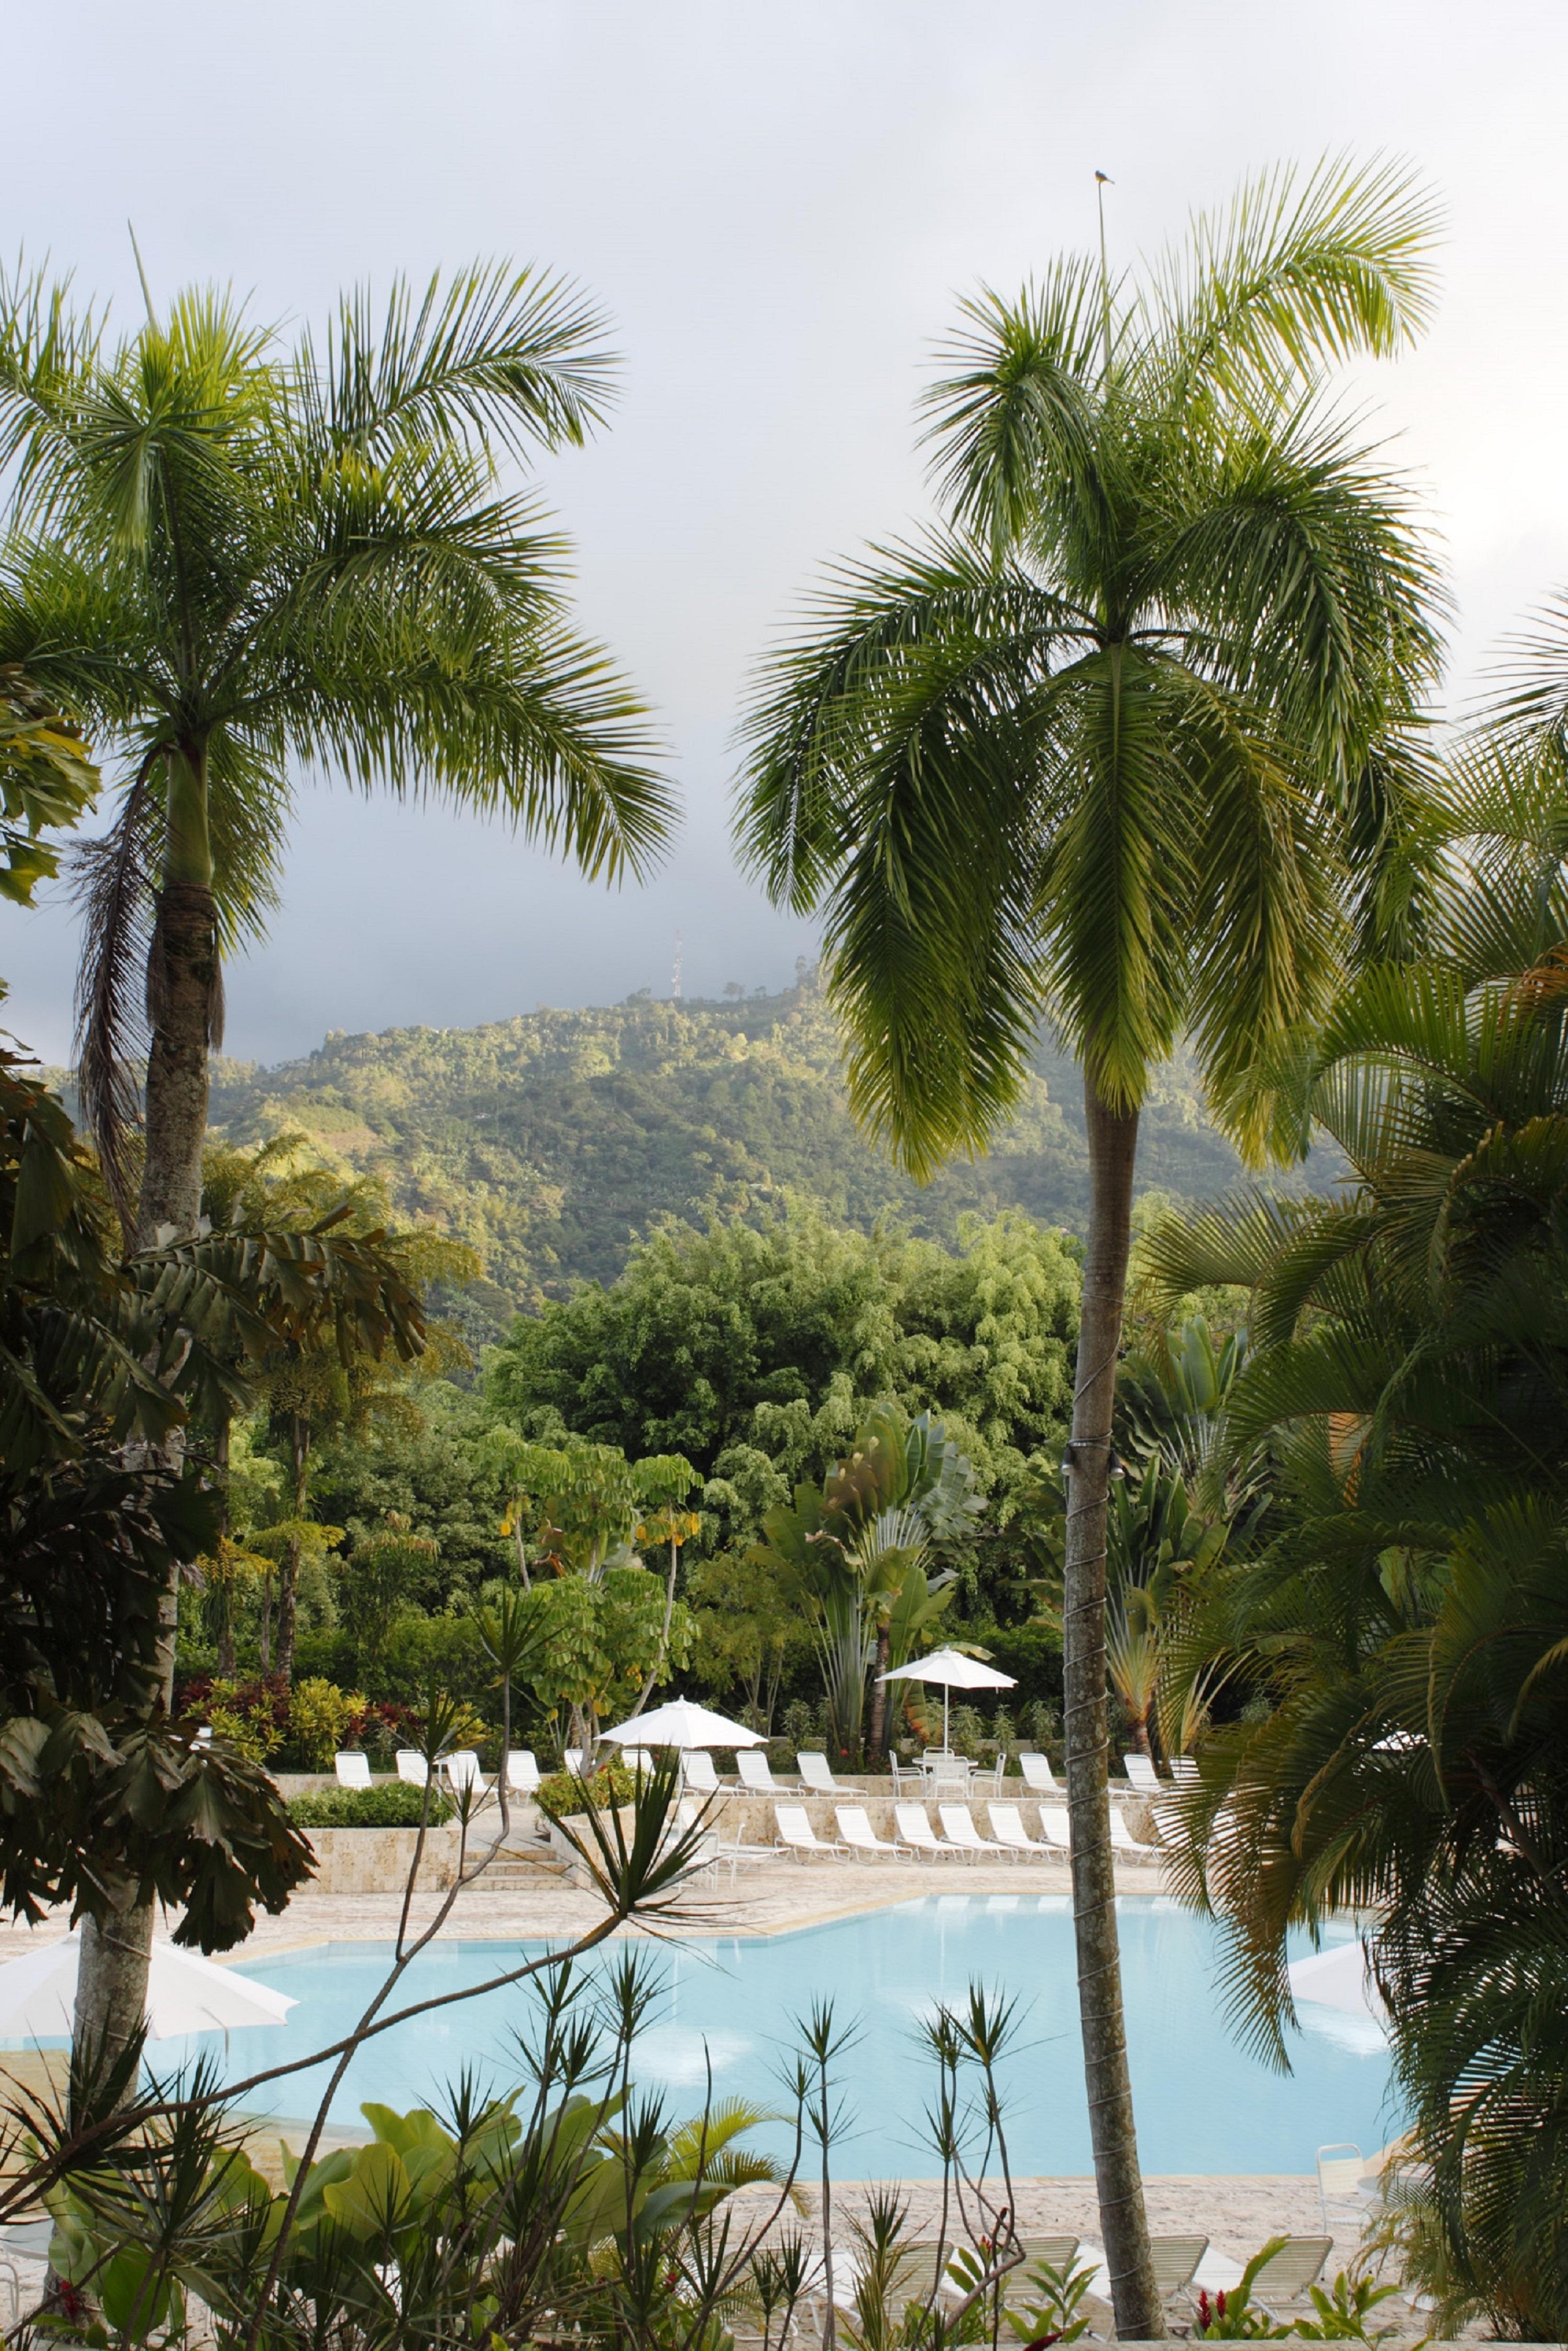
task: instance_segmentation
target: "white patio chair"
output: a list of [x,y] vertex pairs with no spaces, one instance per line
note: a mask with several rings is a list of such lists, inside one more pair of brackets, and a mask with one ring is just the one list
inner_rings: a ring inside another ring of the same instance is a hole
[[866,1808],[862,1805],[840,1805],[835,1808],[835,1817],[841,1838],[857,1855],[862,1852],[873,1856],[914,1857],[909,1847],[897,1840],[883,1840],[877,1835],[872,1826]]
[[446,1753],[439,1759],[441,1768],[455,1793],[468,1792],[480,1796],[488,1792],[488,1785],[482,1773],[477,1751],[471,1750],[460,1750]]
[[1040,1823],[1047,1843],[1053,1851],[1066,1854],[1071,1852],[1071,1834],[1069,1814],[1065,1807],[1042,1804],[1039,1808]]
[[622,1750],[622,1759],[626,1768],[638,1777],[650,1777],[654,1768],[654,1759],[652,1751],[644,1748],[631,1747]]
[[580,1748],[565,1748],[562,1758],[564,1770],[574,1776],[582,1776],[584,1758],[584,1750]]
[[1342,2208],[1357,2208],[1364,2214],[1368,2201],[1361,2187],[1366,2165],[1361,2149],[1352,2142],[1331,2144],[1317,2149],[1316,2168],[1322,2220],[1325,2230],[1333,2228],[1329,2210],[1331,2200]]
[[1022,1820],[1020,1808],[1016,1804],[990,1802],[987,1808],[992,1834],[1000,1844],[1019,1854],[1048,1856],[1052,1849],[1048,1844],[1030,1836]]
[[1124,1757],[1124,1769],[1128,1782],[1134,1792],[1141,1795],[1158,1795],[1161,1792],[1161,1784],[1152,1761],[1141,1753],[1130,1752]]
[[1172,1780],[1178,1786],[1189,1786],[1197,1784],[1199,1779],[1198,1766],[1193,1759],[1183,1757],[1173,1758],[1170,1766]]
[[942,1829],[948,1841],[977,1856],[996,1854],[1013,1861],[1017,1856],[1014,1849],[981,1834],[967,1803],[941,1803],[936,1807]]
[[800,1751],[797,1756],[798,1770],[803,1789],[810,1793],[831,1796],[845,1796],[855,1792],[836,1781],[823,1751]]
[[923,1805],[900,1803],[894,1805],[894,1824],[898,1837],[917,1854],[927,1854],[934,1859],[940,1855],[963,1855],[964,1849],[954,1844],[945,1837],[939,1838],[934,1834]]
[[335,1753],[334,1766],[337,1782],[343,1789],[366,1790],[371,1786],[369,1760],[362,1751],[350,1750]]
[[1113,1811],[1111,1817],[1111,1842],[1113,1849],[1134,1859],[1153,1862],[1161,1859],[1161,1847],[1145,1844],[1134,1839],[1126,1822],[1120,1813]]
[[850,1846],[840,1839],[820,1840],[803,1805],[778,1802],[773,1806],[778,1843],[791,1851],[813,1856],[839,1857],[850,1855]]
[[701,1750],[687,1750],[681,1752],[681,1782],[683,1789],[697,1795],[715,1796],[722,1792],[711,1755]]
[[398,1750],[394,1757],[397,1777],[404,1783],[423,1788],[429,1783],[429,1768],[426,1757],[418,1750]]
[[933,1798],[942,1790],[956,1791],[963,1797],[967,1797],[975,1772],[975,1767],[971,1759],[945,1750],[925,1750],[921,1760],[926,1792]]
[[1041,1754],[1020,1754],[1019,1759],[1020,1770],[1026,1787],[1035,1795],[1055,1795],[1059,1790],[1049,1759]]
[[527,1796],[536,1792],[540,1783],[541,1774],[534,1750],[513,1749],[507,1751],[506,1766],[507,1783],[509,1792]]
[[736,1757],[740,1793],[772,1799],[796,1792],[775,1780],[767,1752],[757,1749],[737,1750]]

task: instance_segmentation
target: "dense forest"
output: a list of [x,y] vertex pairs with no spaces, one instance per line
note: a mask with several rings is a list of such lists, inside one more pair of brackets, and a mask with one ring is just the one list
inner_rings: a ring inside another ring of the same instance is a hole
[[[359,1172],[382,1177],[400,1215],[432,1219],[478,1252],[487,1276],[476,1297],[502,1328],[512,1308],[567,1295],[580,1279],[613,1280],[633,1241],[665,1214],[700,1222],[705,1211],[744,1211],[788,1191],[810,1196],[832,1219],[867,1230],[890,1210],[911,1232],[955,1244],[961,1217],[1019,1208],[1045,1222],[1080,1230],[1087,1199],[1087,1165],[1078,1071],[1042,1043],[1020,1112],[986,1160],[954,1163],[923,1189],[895,1170],[854,1128],[845,1104],[835,1027],[812,978],[784,993],[679,1004],[639,995],[616,1007],[537,1012],[471,1029],[404,1029],[355,1036],[335,1033],[306,1059],[267,1070],[231,1061],[215,1064],[211,1120],[226,1140],[246,1145],[284,1130],[301,1130]],[[1235,1154],[1209,1123],[1190,1066],[1178,1061],[1158,1076],[1145,1116],[1141,1184],[1196,1200],[1222,1191],[1239,1170]]]

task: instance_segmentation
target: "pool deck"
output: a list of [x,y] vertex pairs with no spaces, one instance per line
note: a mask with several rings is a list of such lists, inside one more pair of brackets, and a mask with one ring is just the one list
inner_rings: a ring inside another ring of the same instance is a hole
[[[1051,1864],[850,1862],[840,1859],[743,1865],[734,1884],[699,1879],[672,1915],[651,1931],[691,1935],[778,1935],[936,1893],[991,1896],[1070,1896],[1068,1870]],[[1149,2178],[1145,2185],[1151,2227],[1157,2233],[1207,2233],[1221,2268],[1240,2265],[1270,2235],[1322,2233],[1317,2184],[1313,2176],[1203,2176]],[[573,1939],[601,1921],[604,1911],[596,1893],[540,1874],[532,1883],[472,1886],[457,1894],[444,1935],[463,1940]],[[392,1941],[397,1930],[401,1895],[302,1896],[277,1918],[263,1915],[248,1942],[229,1957],[239,1962],[264,1962],[267,1954],[335,1941]],[[1031,2234],[1071,2231],[1092,2241],[1099,2237],[1092,2179],[1022,2179],[1016,2183],[1019,2217]],[[0,1962],[67,1930],[61,1913],[36,1928],[0,1927]],[[1160,1873],[1141,1863],[1118,1865],[1119,1893],[1160,1893]],[[415,1896],[411,1918],[415,1932],[431,1923],[444,1897],[433,1893]],[[936,2195],[935,2183],[914,2181],[907,2188],[915,2220],[924,2220]],[[1341,2224],[1329,2272],[1344,2265],[1354,2251],[1356,2231]],[[17,2060],[0,2053],[0,2070],[32,2071],[41,2060]],[[298,2145],[297,2127],[278,2126]]]

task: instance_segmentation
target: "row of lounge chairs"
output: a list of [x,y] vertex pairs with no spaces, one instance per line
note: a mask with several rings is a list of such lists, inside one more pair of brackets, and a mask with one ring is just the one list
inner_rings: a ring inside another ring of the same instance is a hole
[[[863,1805],[836,1805],[837,1836],[820,1836],[803,1805],[775,1803],[776,1844],[789,1852],[810,1857],[966,1858],[1057,1858],[1071,1853],[1070,1819],[1065,1808],[1042,1803],[1037,1808],[1042,1836],[1033,1836],[1025,1823],[1022,1805],[991,1801],[985,1806],[990,1834],[981,1833],[967,1802],[938,1803],[939,1830],[934,1830],[925,1805],[904,1802],[894,1805],[894,1837],[878,1836]],[[1114,1849],[1134,1859],[1157,1863],[1162,1850],[1135,1841],[1120,1814],[1112,1814],[1112,1840]]]
[[[836,1778],[823,1751],[803,1751],[798,1755],[799,1784],[775,1775],[764,1752],[742,1750],[737,1755],[738,1787],[727,1792],[774,1800],[800,1793],[841,1797],[856,1792]],[[438,1769],[453,1789],[486,1789],[477,1756],[472,1750],[460,1750],[440,1759]],[[1063,1792],[1047,1757],[1025,1750],[1018,1758],[1022,1782],[1031,1796],[1054,1797]],[[710,1754],[694,1750],[682,1757],[683,1784],[695,1794],[725,1793]],[[512,1749],[506,1759],[508,1792],[528,1797],[538,1790],[542,1771],[532,1750]],[[1124,1761],[1129,1789],[1137,1795],[1155,1796],[1166,1791],[1147,1757],[1129,1754]],[[361,1751],[344,1751],[335,1756],[336,1779],[346,1788],[368,1788],[371,1784],[369,1759]],[[399,1750],[395,1759],[398,1778],[413,1785],[425,1785],[430,1771],[426,1758],[417,1750]],[[631,1769],[650,1770],[653,1759],[647,1750],[632,1749],[622,1751]],[[1196,1778],[1197,1766],[1180,1758],[1171,1767],[1177,1785]],[[996,1792],[1001,1794],[1007,1777],[1005,1756],[990,1776]],[[569,1771],[581,1768],[581,1750],[567,1750],[564,1762]],[[918,1775],[894,1773],[894,1793],[901,1792],[901,1779]]]

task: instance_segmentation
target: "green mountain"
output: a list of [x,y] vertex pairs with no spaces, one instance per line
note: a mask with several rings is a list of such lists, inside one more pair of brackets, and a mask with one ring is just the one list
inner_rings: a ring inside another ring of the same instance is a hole
[[[229,1140],[246,1144],[286,1128],[301,1129],[360,1170],[382,1174],[402,1214],[431,1216],[481,1251],[492,1283],[491,1312],[566,1292],[579,1278],[612,1279],[632,1241],[664,1214],[695,1220],[710,1209],[745,1209],[788,1187],[812,1194],[836,1219],[864,1227],[889,1211],[912,1230],[951,1240],[963,1214],[1020,1207],[1046,1221],[1080,1228],[1087,1199],[1087,1162],[1077,1072],[1066,1059],[1042,1048],[1019,1117],[983,1162],[956,1164],[923,1190],[859,1136],[845,1109],[835,1029],[812,983],[780,994],[724,1002],[657,1002],[642,994],[617,1007],[538,1012],[472,1029],[402,1029],[373,1035],[332,1034],[307,1059],[268,1069],[230,1061],[216,1064],[211,1120]],[[1142,1185],[1199,1198],[1221,1190],[1239,1175],[1237,1156],[1208,1123],[1189,1064],[1163,1071],[1145,1117]]]

